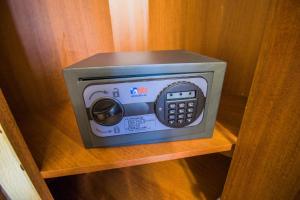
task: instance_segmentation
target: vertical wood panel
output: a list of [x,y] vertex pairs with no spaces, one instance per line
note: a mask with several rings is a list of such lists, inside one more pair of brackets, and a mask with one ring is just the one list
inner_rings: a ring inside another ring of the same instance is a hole
[[294,199],[300,190],[300,126],[299,122],[300,114],[300,63],[299,59],[300,47],[300,1],[294,0],[278,0],[273,5],[263,41],[263,45],[260,54],[258,64],[243,121],[228,177],[226,183],[222,199],[241,199],[245,200],[249,199]]
[[226,38],[221,37],[223,21],[224,19],[224,13],[226,10],[225,4],[226,0],[188,0],[186,17],[185,20],[185,48],[194,51],[212,56],[219,56],[217,53],[220,41]]
[[186,13],[186,2],[183,0],[166,1],[156,0],[150,0],[149,3],[149,49],[153,50],[172,49],[184,49],[184,20],[183,20]]
[[110,12],[112,24],[112,30],[113,34],[114,46],[116,51],[138,51],[147,50],[148,40],[148,0],[110,0],[109,3]]
[[[5,49],[10,49],[10,42],[14,43],[17,38],[20,42],[7,54],[5,51],[3,57],[8,56],[8,61],[4,63],[5,73],[3,76],[9,76],[7,85],[15,85],[19,88],[21,92],[10,88],[10,92],[15,96],[22,96],[27,108],[41,109],[45,106],[68,99],[66,90],[61,72],[62,68],[88,56],[92,55],[98,52],[113,51],[113,44],[110,17],[109,12],[108,1],[104,0],[99,0],[85,1],[81,0],[71,1],[60,1],[56,0],[42,1],[16,1],[11,0],[7,3],[12,16],[6,17],[9,21],[11,17],[16,28],[17,33],[13,33],[15,37],[10,37],[5,30],[3,30],[5,37]],[[23,51],[19,52],[18,47],[22,47]],[[10,27],[3,27],[6,29],[13,29]],[[3,12],[9,12],[3,8]]]
[[268,9],[271,1],[267,0],[262,1],[258,0],[249,1],[241,0],[236,1],[226,0],[214,0],[208,1],[204,0],[200,1],[189,0],[186,11],[185,26],[185,48],[210,56],[220,58],[228,62],[227,70],[224,83],[224,92],[237,95],[248,96],[251,85],[259,51],[262,37],[264,32],[265,21],[268,14]]
[[[267,19],[269,7],[272,1],[268,0],[249,0],[251,1],[239,0],[227,1],[224,5],[223,21],[221,31],[219,35],[219,42],[215,48],[218,54],[213,54],[228,61],[228,66],[224,83],[224,91],[233,94],[248,96],[249,91],[251,86],[254,72],[261,45],[261,40],[264,32],[266,17]],[[215,41],[211,39],[209,34],[214,22],[211,21],[207,30],[207,36],[203,41]],[[205,52],[215,44],[208,43],[205,48]],[[210,51],[206,53],[210,56]]]
[[213,0],[209,1],[205,0],[191,0],[183,1],[179,0],[167,1],[160,1],[150,0],[149,5],[149,48],[154,50],[167,49],[187,49],[211,56],[226,60],[228,64],[224,85],[224,92],[237,95],[248,96],[249,90],[250,89],[260,47],[261,39],[264,32],[265,21],[268,14],[268,9],[271,1],[267,0],[263,1],[257,0],[251,1],[237,0]]
[[[26,95],[33,97],[33,93],[37,91],[34,90],[33,84],[26,84],[33,81],[34,77],[33,73],[28,62],[22,45],[17,32],[8,6],[5,1],[1,0],[0,3],[0,17],[1,21],[0,26],[0,37],[2,38],[0,41],[1,46],[0,51],[0,86],[6,96],[8,101],[12,107],[12,111],[24,112],[29,107],[28,103],[25,99]],[[22,82],[18,81],[22,77]],[[36,101],[32,100],[33,105]]]
[[57,104],[68,99],[61,72],[62,68],[83,58],[98,52],[173,49],[187,49],[228,61],[228,66],[224,84],[224,93],[247,96],[251,83],[256,64],[260,43],[264,30],[265,21],[271,0],[262,1],[258,0],[251,1],[237,0],[174,0],[170,1],[150,0],[128,0],[124,1],[112,0],[93,0],[89,1],[77,0],[73,1],[69,0],[57,1],[59,0],[33,1],[29,4],[24,1],[18,1],[8,0],[9,10],[2,8],[2,15],[5,16],[3,28],[0,32],[5,38],[3,42],[5,50],[1,50],[3,70],[1,84],[4,90],[8,94],[13,107],[20,107],[24,104],[25,110],[32,109],[40,109],[48,105]]

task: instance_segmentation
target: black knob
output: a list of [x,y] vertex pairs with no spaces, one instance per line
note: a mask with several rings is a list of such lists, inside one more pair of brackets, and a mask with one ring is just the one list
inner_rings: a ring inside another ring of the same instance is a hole
[[105,99],[101,99],[94,103],[94,104],[91,111],[92,117],[98,124],[105,126],[110,126],[114,125],[118,123],[122,120],[123,114],[123,109],[121,105],[116,101],[112,99],[106,98]]

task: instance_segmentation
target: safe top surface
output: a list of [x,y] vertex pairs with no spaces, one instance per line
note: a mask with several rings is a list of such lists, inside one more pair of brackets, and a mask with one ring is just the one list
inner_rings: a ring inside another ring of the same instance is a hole
[[198,63],[219,62],[223,62],[223,61],[205,56],[200,55],[192,52],[181,50],[168,50],[164,51],[160,51],[138,52],[128,52],[106,53],[99,53],[95,55],[74,64],[67,68],[82,68],[93,67],[114,66],[137,65],[145,65],[164,64],[187,63]]

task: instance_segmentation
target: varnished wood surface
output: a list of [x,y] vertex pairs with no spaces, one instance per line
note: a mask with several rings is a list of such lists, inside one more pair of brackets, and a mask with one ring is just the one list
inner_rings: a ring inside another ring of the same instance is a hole
[[269,9],[270,0],[211,0],[207,1],[189,0],[176,0],[172,1],[150,0],[134,1],[128,0],[119,2],[104,0],[95,0],[89,1],[77,0],[71,1],[63,0],[25,1],[3,0],[0,7],[1,25],[0,34],[1,38],[0,59],[1,68],[0,79],[0,84],[8,98],[9,102],[14,113],[19,113],[40,110],[50,105],[56,105],[69,99],[66,90],[61,71],[65,67],[87,57],[100,52],[175,49],[185,49],[226,60],[228,64],[224,85],[224,93],[247,96],[250,88],[262,37],[264,30],[265,19]]
[[2,0],[0,9],[1,23],[0,35],[2,36],[0,53],[1,59],[1,86],[9,98],[12,103],[12,108],[16,113],[20,109],[27,111],[41,109],[46,106],[60,102],[68,99],[67,91],[65,85],[62,74],[62,68],[93,54],[100,52],[114,51],[109,5],[107,0],[94,0],[90,1],[78,0],[72,1],[62,0],[29,1],[31,3],[24,1],[6,1]]
[[247,97],[232,95],[223,95],[222,94],[217,117],[218,122],[228,129],[234,134],[238,136],[239,131],[240,127],[243,117],[244,111],[247,101]]
[[272,12],[268,21],[258,64],[244,117],[229,173],[224,192],[222,196],[222,200],[240,199],[247,200],[260,199],[264,200],[299,199],[300,187],[300,125],[299,121],[300,115],[300,62],[299,58],[300,52],[300,1],[294,0],[279,0],[273,3]]
[[47,181],[50,189],[53,193],[55,199],[69,199],[92,200],[96,199],[111,200],[137,200],[141,199],[148,200],[161,200],[165,199],[188,200],[215,200],[220,196],[230,162],[229,158],[216,154],[156,163],[126,168],[109,170],[105,171],[61,178],[49,179]]
[[[31,154],[28,149],[16,123],[10,111],[0,88],[0,123],[5,133],[5,138],[8,140],[14,151],[14,152],[18,158],[17,158],[21,163],[17,166],[21,165],[25,170],[35,188],[36,191],[27,191],[29,192],[22,197],[28,197],[29,194],[35,195],[37,190],[39,196],[43,199],[53,199],[45,183],[40,174],[35,162],[34,161]],[[18,187],[17,181],[26,180],[20,177],[14,180],[12,180],[16,182],[11,184],[17,191]],[[12,163],[7,163],[7,167],[13,167]],[[0,177],[6,180],[11,177]],[[4,154],[6,149],[1,149]],[[6,160],[1,160],[2,163]],[[16,194],[17,196],[23,194]],[[0,134],[4,134],[0,131]],[[0,159],[5,159],[1,157]],[[15,158],[11,158],[12,160]],[[7,168],[7,172],[9,171]]]
[[224,92],[230,94],[248,96],[249,90],[250,89],[262,38],[264,31],[265,23],[269,8],[272,1],[268,0],[180,0],[171,1],[149,0],[149,48],[157,50],[162,49],[187,49],[210,56],[222,59],[228,62],[228,65],[224,82]]
[[[27,117],[19,121],[22,132],[25,132],[27,142],[43,177],[45,178],[77,174],[115,168],[137,165],[181,158],[212,153],[218,152],[229,151],[236,140],[236,136],[231,132],[232,126],[227,127],[217,121],[213,138],[189,140],[154,144],[104,148],[85,149],[81,141],[73,112],[70,104],[66,103],[56,107],[50,108],[41,113]],[[240,105],[237,105],[235,112]],[[245,101],[235,101],[241,103]]]

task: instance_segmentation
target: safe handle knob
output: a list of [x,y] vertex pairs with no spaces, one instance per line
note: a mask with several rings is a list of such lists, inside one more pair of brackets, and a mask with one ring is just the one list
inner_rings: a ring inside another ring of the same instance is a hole
[[123,109],[120,103],[113,99],[105,98],[106,99],[102,99],[98,100],[93,104],[91,112],[92,117],[94,121],[101,125],[106,126],[110,126],[114,125],[118,123],[122,120],[123,116]]

